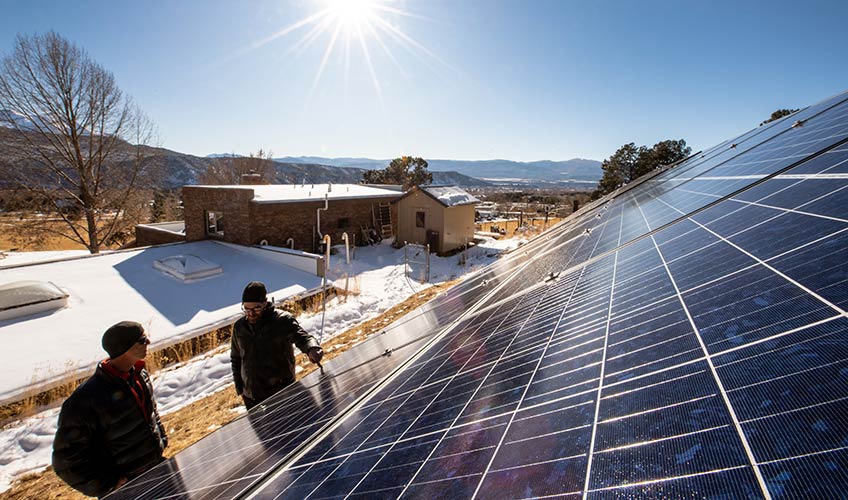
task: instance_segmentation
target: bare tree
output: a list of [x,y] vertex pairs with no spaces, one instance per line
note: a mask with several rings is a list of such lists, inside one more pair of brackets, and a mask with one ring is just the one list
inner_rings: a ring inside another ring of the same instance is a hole
[[42,35],[18,36],[11,51],[0,63],[0,108],[6,116],[15,115],[16,120],[6,120],[10,126],[0,142],[0,152],[5,158],[2,175],[6,182],[28,192],[45,207],[42,216],[27,219],[20,233],[36,239],[48,234],[60,235],[83,245],[92,253],[98,253],[103,246],[120,243],[136,222],[145,220],[149,213],[149,201],[156,165],[149,153],[155,129],[146,116],[118,87],[112,74],[97,63],[83,50],[54,32]]
[[199,178],[198,183],[208,185],[237,185],[242,183],[243,175],[248,174],[259,175],[261,184],[271,184],[277,176],[272,152],[260,149],[255,153],[251,153],[246,157],[233,155],[216,158]]

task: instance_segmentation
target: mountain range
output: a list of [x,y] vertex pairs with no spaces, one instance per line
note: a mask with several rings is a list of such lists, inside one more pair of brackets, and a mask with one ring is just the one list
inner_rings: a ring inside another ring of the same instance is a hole
[[[546,160],[530,162],[521,162],[501,159],[469,161],[463,160],[427,159],[429,172],[454,172],[486,181],[493,184],[528,184],[532,185],[545,184],[596,184],[602,175],[601,162],[594,160],[576,158],[571,160],[559,161]],[[311,156],[287,157],[274,158],[275,161],[292,164],[315,164],[366,169],[381,169],[386,167],[390,161],[366,158],[331,158]]]
[[[548,161],[520,162],[500,159],[475,161],[435,159],[427,160],[434,184],[452,184],[464,187],[514,186],[519,187],[593,187],[601,177],[600,162],[594,160],[574,159],[563,161]],[[364,171],[385,168],[391,160],[364,158],[332,158],[312,156],[285,157],[274,158],[275,183],[355,183],[361,181]],[[219,158],[228,155],[214,154],[202,157],[182,153],[163,148],[144,147],[146,155],[159,162],[165,168],[161,187],[170,189],[197,183],[202,173]],[[16,132],[12,129],[15,125],[23,129],[34,129],[24,117],[16,113],[0,109],[0,146],[16,147]],[[39,141],[38,134],[33,133],[33,138]]]

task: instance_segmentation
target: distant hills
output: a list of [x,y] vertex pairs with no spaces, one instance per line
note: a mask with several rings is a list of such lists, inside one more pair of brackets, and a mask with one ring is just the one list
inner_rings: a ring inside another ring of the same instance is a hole
[[[500,159],[471,161],[459,160],[427,159],[430,171],[434,173],[441,172],[455,172],[462,175],[483,180],[491,184],[498,185],[510,184],[515,185],[596,185],[602,174],[600,161],[584,159],[574,159],[562,161],[548,161],[520,162]],[[316,164],[340,167],[368,169],[382,169],[391,161],[365,158],[332,158],[308,156],[274,158],[275,161],[291,164]]]
[[[476,161],[427,159],[435,184],[451,184],[467,187],[513,186],[518,187],[574,187],[593,188],[601,177],[600,161],[580,159],[562,161],[519,162],[501,159]],[[385,168],[391,160],[363,158],[331,158],[312,156],[274,158],[277,183],[355,183],[361,181],[364,171]],[[161,148],[145,147],[145,154],[162,166],[164,174],[159,182],[163,188],[176,188],[189,184],[196,184],[203,172],[219,158],[230,155],[216,154],[200,157]],[[17,138],[12,128],[15,124],[24,129],[33,129],[21,115],[0,109],[0,146],[16,147]],[[16,168],[26,168],[23,164]]]
[[[283,184],[304,183],[357,183],[361,181],[367,168],[343,166],[334,166],[325,164],[301,162],[288,162],[274,159],[275,174],[275,182]],[[225,155],[217,155],[206,157],[198,157],[166,150],[156,149],[156,157],[165,164],[168,175],[168,187],[178,187],[188,184],[196,184],[199,177],[212,162]],[[433,172],[434,183],[441,184],[453,184],[465,187],[487,187],[495,184],[455,172],[446,171],[444,172]]]

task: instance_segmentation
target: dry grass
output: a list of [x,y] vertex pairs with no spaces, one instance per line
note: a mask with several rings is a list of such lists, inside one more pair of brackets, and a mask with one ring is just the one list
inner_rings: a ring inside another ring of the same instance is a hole
[[[167,431],[169,440],[169,447],[166,451],[166,456],[171,456],[194,443],[217,428],[233,420],[239,413],[233,410],[243,404],[232,387],[228,388],[189,405],[162,418]],[[325,362],[331,360],[346,350],[372,335],[381,332],[385,327],[431,299],[437,294],[454,285],[455,281],[428,288],[393,307],[380,316],[350,329],[333,338],[332,343],[325,344]],[[29,474],[17,480],[11,489],[1,494],[0,499],[82,499],[87,498],[66,485],[49,468],[42,472]],[[303,354],[297,356],[297,362],[303,369],[298,376],[302,377],[313,371],[317,367],[309,362]]]
[[[0,251],[51,251],[74,250],[86,250],[85,246],[78,242],[59,235],[45,235],[35,240],[26,237],[19,229],[21,224],[20,216],[12,215],[1,215],[0,220]],[[69,230],[67,225],[63,221],[45,222],[45,226],[55,230],[65,232]],[[101,250],[121,248],[119,244],[113,245],[102,245]]]
[[[79,250],[86,250],[85,246],[61,236],[51,236],[40,242],[34,243],[23,241],[20,237],[19,233],[16,229],[20,223],[17,217],[7,215],[0,217],[0,250],[27,251],[38,251]],[[57,227],[61,227],[59,222],[54,223]]]
[[491,232],[493,226],[504,229],[507,233],[502,237],[507,238],[522,235],[538,234],[551,227],[563,219],[556,217],[549,217],[546,224],[544,216],[531,217],[525,216],[523,220],[525,225],[532,228],[525,232],[515,232],[519,227],[519,219],[512,219],[504,221],[488,221],[475,223],[475,231]]

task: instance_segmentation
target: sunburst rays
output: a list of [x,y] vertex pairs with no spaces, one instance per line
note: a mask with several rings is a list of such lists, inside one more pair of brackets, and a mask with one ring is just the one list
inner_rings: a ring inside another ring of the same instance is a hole
[[405,58],[396,55],[397,49],[401,49],[436,73],[440,73],[439,69],[454,70],[447,62],[403,31],[396,21],[400,18],[406,18],[433,22],[430,18],[393,6],[399,0],[315,0],[316,11],[227,57],[224,62],[273,44],[280,43],[283,38],[300,34],[279,56],[287,60],[296,60],[311,48],[322,41],[326,41],[306,98],[306,105],[312,100],[337,52],[341,51],[345,88],[348,84],[350,72],[362,70],[370,81],[381,104],[383,100],[383,92],[375,57],[384,57],[403,77],[408,78],[409,74],[404,67]]

